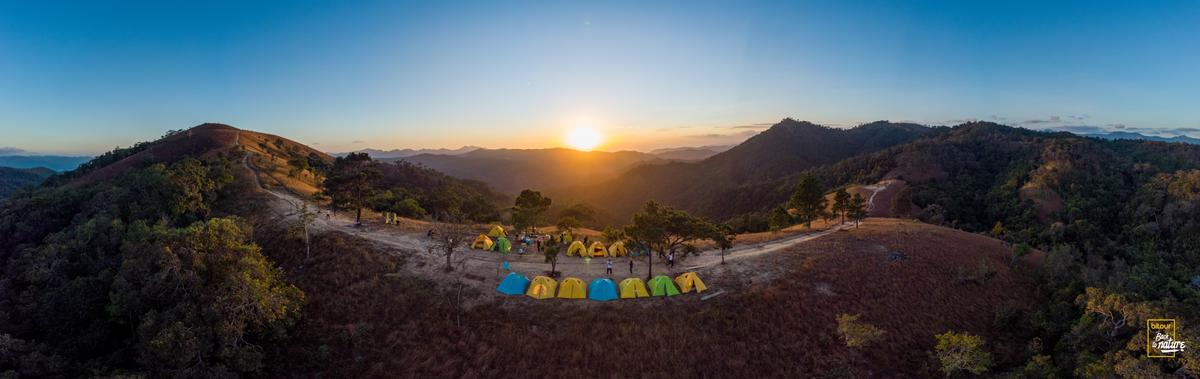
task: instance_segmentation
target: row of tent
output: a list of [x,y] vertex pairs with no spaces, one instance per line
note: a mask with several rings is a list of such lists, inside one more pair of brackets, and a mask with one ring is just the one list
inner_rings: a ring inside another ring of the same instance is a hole
[[495,239],[495,241],[485,235],[481,234],[474,240],[470,246],[473,249],[495,251],[503,253],[509,253],[512,248],[512,244],[507,238],[502,236]]
[[698,293],[705,291],[707,287],[695,272],[688,272],[678,276],[674,280],[664,275],[656,276],[645,283],[639,278],[626,278],[618,284],[607,278],[597,278],[585,287],[584,282],[578,278],[570,277],[566,278],[560,283],[546,276],[537,276],[531,281],[524,276],[511,271],[501,282],[497,288],[498,292],[508,295],[525,295],[539,300],[552,298],[575,299],[589,299],[599,301],[608,301],[620,299],[673,296],[694,291]]
[[593,242],[590,247],[586,247],[581,241],[576,240],[569,245],[566,255],[569,256],[594,257],[606,257],[604,256],[617,257],[624,256],[628,254],[627,250],[622,241],[615,242],[607,248],[599,241]]

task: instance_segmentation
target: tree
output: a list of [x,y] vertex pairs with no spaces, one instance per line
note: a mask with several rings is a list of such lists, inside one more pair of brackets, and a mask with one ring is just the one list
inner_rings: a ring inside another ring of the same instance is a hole
[[541,192],[524,189],[516,199],[514,204],[512,217],[514,226],[518,230],[524,230],[532,228],[541,223],[541,216],[550,206],[552,202],[550,198],[542,196]]
[[892,200],[890,210],[894,217],[901,218],[906,218],[910,215],[912,207],[912,196],[910,187],[905,187],[898,192],[896,196]]
[[1022,242],[1014,245],[1011,251],[1011,259],[1010,266],[1015,266],[1020,259],[1025,256],[1029,254],[1032,249],[1027,243]]
[[299,201],[289,201],[289,203],[296,209],[288,215],[296,217],[303,234],[303,238],[306,250],[306,260],[311,260],[310,231],[310,226],[314,223],[317,218],[317,214],[311,210],[309,208],[306,202],[297,200]]
[[867,323],[858,321],[861,315],[841,314],[837,316],[837,329],[846,344],[848,348],[857,348],[865,346],[877,340],[885,334],[885,331]]
[[606,244],[612,244],[619,241],[626,239],[626,235],[624,230],[619,228],[615,228],[606,226],[602,233],[603,238]]
[[430,243],[427,250],[433,255],[445,258],[445,265],[444,270],[448,272],[454,269],[453,262],[453,258],[457,250],[462,247],[466,246],[471,237],[472,231],[469,225],[456,223],[435,223],[431,229],[433,233]]
[[323,183],[324,193],[330,197],[333,206],[356,210],[356,225],[361,225],[362,208],[368,206],[368,201],[377,192],[374,183],[381,175],[373,160],[365,153],[352,153],[344,157],[338,157],[335,161],[330,173]]
[[771,212],[768,223],[771,231],[779,231],[793,224],[791,215],[788,212],[783,206],[776,206]]
[[843,188],[839,188],[835,194],[834,203],[832,207],[833,213],[841,216],[841,223],[845,223],[845,221],[851,208],[851,195]]
[[940,364],[942,371],[949,377],[962,369],[976,375],[980,375],[988,370],[992,362],[991,354],[983,349],[984,341],[982,337],[977,336],[966,333],[957,333],[949,330],[945,333],[936,335],[937,343],[935,349],[935,354]]
[[860,222],[867,217],[868,212],[866,208],[867,202],[865,198],[859,194],[855,193],[851,199],[848,206],[847,213],[850,219],[854,221],[857,229]]
[[719,232],[712,238],[720,250],[721,260],[721,264],[725,264],[725,257],[729,249],[733,248],[733,243],[736,238],[736,231],[728,225],[722,224],[717,229]]
[[543,244],[542,250],[546,263],[551,263],[551,269],[549,273],[550,277],[557,277],[556,264],[559,256],[564,248],[560,240],[556,238],[551,238]]
[[997,221],[992,228],[990,234],[995,238],[1002,240],[1004,239],[1006,233],[1006,229],[1001,221]]
[[573,230],[581,227],[580,221],[571,216],[561,216],[556,223],[556,227],[558,228],[560,232],[566,232],[573,235]]
[[[682,252],[680,259],[695,251],[691,243],[699,240],[715,238],[718,233],[716,225],[702,218],[694,217],[681,210],[650,201],[644,206],[642,211],[633,215],[633,223],[625,227],[625,234],[631,239],[647,246],[654,251],[661,257],[665,257],[669,252]],[[648,274],[652,277],[652,259],[648,260]]]
[[805,174],[801,179],[799,184],[795,192],[791,197],[789,201],[789,206],[796,210],[796,217],[799,222],[806,224],[806,227],[811,228],[811,223],[824,215],[827,205],[823,190],[815,177]]
[[295,177],[299,174],[306,171],[310,170],[308,157],[294,157],[287,161],[289,167],[288,177]]

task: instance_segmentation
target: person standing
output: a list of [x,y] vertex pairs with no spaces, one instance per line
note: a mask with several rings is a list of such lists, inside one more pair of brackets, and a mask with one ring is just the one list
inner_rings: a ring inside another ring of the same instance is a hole
[[606,271],[607,275],[611,276],[613,273],[613,263],[611,258],[608,258],[606,262]]
[[673,251],[668,254],[668,266],[673,269],[674,267],[674,253]]
[[634,270],[634,262],[632,256],[629,260],[629,271],[630,275],[632,275]]

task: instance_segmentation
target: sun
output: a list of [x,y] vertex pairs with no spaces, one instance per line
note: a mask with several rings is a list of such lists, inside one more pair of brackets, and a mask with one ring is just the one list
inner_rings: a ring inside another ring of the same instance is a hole
[[599,146],[603,141],[603,136],[593,127],[589,125],[577,125],[568,132],[565,139],[567,145],[572,148],[583,151],[590,151]]

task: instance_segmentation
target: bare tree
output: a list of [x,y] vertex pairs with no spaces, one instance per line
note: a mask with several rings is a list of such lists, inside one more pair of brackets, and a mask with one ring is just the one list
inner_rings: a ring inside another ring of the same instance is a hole
[[287,216],[296,216],[298,219],[299,225],[303,233],[303,236],[306,249],[306,261],[311,259],[310,228],[317,218],[317,213],[313,211],[308,207],[307,203],[301,200],[289,201],[289,203],[296,209]]
[[428,251],[435,256],[444,257],[446,261],[445,271],[453,271],[453,260],[455,252],[460,248],[466,246],[469,242],[472,230],[469,225],[453,223],[435,223],[431,229],[433,233],[428,247]]

